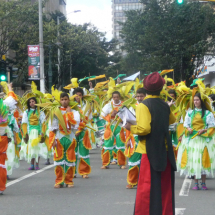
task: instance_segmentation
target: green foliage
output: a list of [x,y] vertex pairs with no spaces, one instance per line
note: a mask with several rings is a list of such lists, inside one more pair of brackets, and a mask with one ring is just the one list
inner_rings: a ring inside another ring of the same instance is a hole
[[212,48],[214,43],[215,23],[215,17],[213,8],[211,7],[211,3],[189,2],[184,1],[182,5],[178,5],[176,1],[168,0],[162,0],[158,2],[157,0],[142,0],[144,7],[144,11],[127,11],[127,21],[123,24],[122,35],[125,42],[124,48],[128,54],[122,65],[124,68],[128,68],[145,73],[167,69],[175,69],[175,81],[184,80],[190,81],[189,80],[195,69],[201,64],[204,54],[213,52]]
[[[44,47],[46,86],[48,86],[49,55],[51,55],[53,80],[52,83],[59,87],[70,83],[70,75],[72,72],[72,77],[83,78],[90,75],[99,75],[116,71],[120,58],[120,54],[115,51],[117,43],[115,40],[107,41],[104,33],[97,31],[99,30],[90,24],[78,25],[73,25],[66,20],[62,13],[56,11],[55,13],[49,14],[43,14]],[[19,76],[16,81],[20,83],[27,79],[28,70],[27,49],[27,45],[34,45],[39,44],[39,31],[38,8],[38,3],[33,4],[28,0],[21,0],[6,2],[0,0],[0,56],[6,53],[11,49],[8,61],[12,66],[20,68],[18,72]],[[60,48],[60,73],[59,75],[57,66],[58,62],[58,48]],[[59,27],[57,24],[57,16],[61,17]],[[56,36],[58,31],[60,36]]]

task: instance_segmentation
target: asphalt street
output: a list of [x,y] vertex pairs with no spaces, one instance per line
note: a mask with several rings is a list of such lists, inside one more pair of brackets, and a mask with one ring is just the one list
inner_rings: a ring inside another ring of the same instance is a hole
[[[48,167],[44,165],[45,160],[41,160],[40,165],[41,171],[38,172],[26,170],[30,166],[24,161],[20,161],[20,168],[14,171],[10,181],[8,181],[8,186],[3,196],[0,196],[0,215],[39,215],[43,214],[48,215],[68,215],[132,215],[133,213],[136,189],[129,190],[125,189],[126,185],[127,170],[122,170],[116,165],[107,170],[100,170],[101,162],[100,149],[90,151],[91,159],[91,163],[92,171],[89,179],[82,179],[80,175],[74,179],[74,188],[70,188],[54,189],[54,185],[55,175],[53,166]],[[214,179],[210,179],[207,181],[208,191],[193,191],[192,188],[194,182],[192,182],[190,191],[188,186],[184,186],[187,196],[179,196],[185,177],[183,176],[180,177],[176,172],[176,183],[175,187],[176,205],[176,214],[179,215],[211,215],[215,214],[215,207],[214,203],[215,197],[215,186]]]

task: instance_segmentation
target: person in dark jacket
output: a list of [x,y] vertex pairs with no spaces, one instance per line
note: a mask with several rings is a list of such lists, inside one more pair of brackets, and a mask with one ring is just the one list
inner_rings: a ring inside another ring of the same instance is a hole
[[169,105],[160,98],[160,93],[166,81],[155,71],[144,79],[144,86],[147,95],[142,103],[137,106],[136,113],[137,125],[132,125],[127,123],[125,127],[133,133],[139,135],[139,143],[136,152],[141,153],[142,155],[139,176],[136,198],[134,215],[175,215],[175,196],[174,191],[176,164],[171,139],[169,133],[169,124],[173,124],[176,120],[174,115],[171,113]]

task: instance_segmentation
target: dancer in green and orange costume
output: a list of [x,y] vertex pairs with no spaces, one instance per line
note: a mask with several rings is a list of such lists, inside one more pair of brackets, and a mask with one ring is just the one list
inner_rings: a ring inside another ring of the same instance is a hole
[[[130,158],[128,162],[129,168],[127,176],[127,183],[128,183],[126,187],[128,189],[130,189],[137,185],[138,181],[139,170],[140,166],[141,158],[141,154],[135,151],[138,145],[139,140],[138,139],[138,135],[132,134],[130,131],[126,130],[126,139],[127,147],[126,145],[125,155]],[[141,103],[144,99],[146,95],[144,88],[141,88],[136,91],[136,97],[137,101],[136,106]],[[135,115],[135,111],[131,111],[134,113]]]
[[[112,94],[112,101],[105,105],[101,113],[102,118],[106,120],[107,122],[105,131],[104,136],[104,145],[103,147],[104,151],[102,157],[102,169],[106,169],[109,168],[110,163],[116,163],[123,169],[127,168],[126,167],[126,158],[124,154],[125,148],[125,139],[124,128],[122,128],[122,123],[119,124],[115,130],[114,131],[115,125],[117,123],[111,124],[112,122],[115,118],[120,107],[122,107],[123,103],[120,99],[121,95],[118,91],[114,91]],[[116,139],[116,147],[117,151],[116,152],[117,156],[117,160],[113,158],[114,153],[115,155],[114,148],[114,139]]]
[[55,150],[54,159],[55,170],[56,178],[54,188],[62,188],[65,184],[67,188],[71,188],[74,186],[73,179],[75,172],[75,163],[76,159],[75,152],[75,148],[77,144],[75,136],[75,132],[77,131],[80,121],[80,117],[79,112],[75,110],[70,107],[70,101],[69,97],[67,93],[60,93],[60,101],[61,107],[56,107],[53,113],[55,118],[51,119],[50,117],[49,128],[50,132],[49,139],[49,143],[53,148]]
[[[88,178],[90,173],[91,173],[90,158],[89,152],[92,148],[90,140],[90,133],[87,125],[92,118],[92,111],[91,113],[89,109],[90,109],[89,105],[84,102],[83,99],[84,93],[82,88],[76,88],[73,93],[73,96],[78,105],[81,116],[81,120],[79,125],[78,130],[76,133],[77,144],[76,149],[76,173],[74,174],[77,174],[77,170],[80,175],[84,178]],[[78,167],[77,166],[78,157],[80,159]]]
[[7,156],[6,152],[8,147],[8,143],[11,141],[12,133],[8,126],[8,116],[9,110],[8,112],[8,107],[16,105],[17,102],[16,101],[17,97],[12,90],[12,84],[8,84],[8,88],[9,92],[8,91],[8,96],[3,103],[3,99],[0,100],[0,194],[3,194],[4,190],[6,189],[7,173],[5,162],[7,158]]

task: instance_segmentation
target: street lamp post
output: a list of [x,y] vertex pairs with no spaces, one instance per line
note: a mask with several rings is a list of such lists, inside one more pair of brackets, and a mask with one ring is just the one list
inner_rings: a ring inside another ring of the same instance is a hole
[[43,93],[45,93],[45,88],[44,71],[44,56],[43,39],[43,25],[42,8],[42,0],[39,0],[39,39],[40,55],[40,91]]
[[[58,45],[58,85],[60,89],[60,49]],[[57,18],[57,24],[58,26],[57,37],[59,41],[59,34],[60,36],[59,29],[60,19],[59,21],[60,17],[58,15]]]

